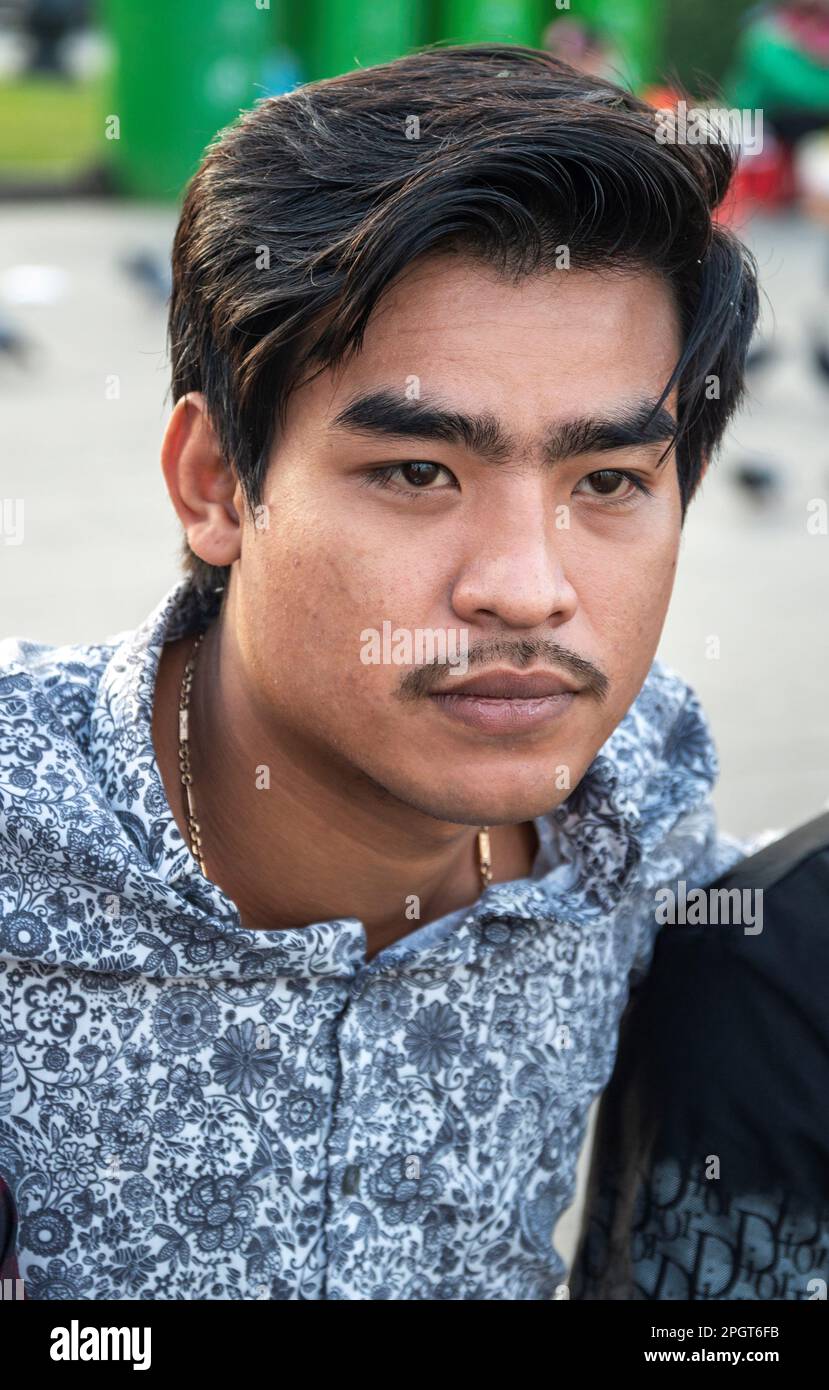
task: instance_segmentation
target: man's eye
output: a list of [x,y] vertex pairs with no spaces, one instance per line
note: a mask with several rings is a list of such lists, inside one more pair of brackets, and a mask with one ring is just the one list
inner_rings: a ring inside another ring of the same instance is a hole
[[594,472],[582,479],[575,491],[616,502],[629,500],[637,491],[650,495],[650,488],[636,475],[620,470],[605,469]]
[[456,484],[454,477],[444,466],[426,460],[412,460],[372,470],[365,475],[367,482],[372,485],[397,487],[401,491],[436,491]]

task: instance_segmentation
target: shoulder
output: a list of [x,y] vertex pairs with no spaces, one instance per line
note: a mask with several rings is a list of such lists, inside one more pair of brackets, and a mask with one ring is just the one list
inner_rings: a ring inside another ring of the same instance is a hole
[[682,677],[660,662],[654,661],[634,702],[601,751],[601,756],[611,761],[637,809],[638,830],[649,848],[660,841],[682,816],[705,806],[719,773],[719,762],[711,729],[696,693]]
[[26,739],[57,734],[82,742],[101,677],[119,638],[100,643],[55,646],[11,636],[0,642],[0,765],[11,759],[19,762],[22,750],[31,748]]
[[[726,872],[701,894],[702,913],[685,912],[659,933],[652,969],[630,1014],[630,1031],[619,1046],[632,1070],[641,1070],[657,1114],[674,1117],[674,1124],[702,1125],[711,1136],[719,1126],[731,1140],[738,1131],[742,1149],[751,1149],[749,1129],[767,1130],[776,1144],[780,1136],[808,1135],[813,1146],[819,1124],[822,1152],[829,1156],[829,1126],[823,1101],[829,1074],[829,1019],[824,998],[829,968],[829,815],[823,815]],[[659,1050],[651,1048],[654,1036],[661,1039]],[[677,1100],[677,1090],[689,1098],[684,1104]]]
[[649,739],[655,752],[667,763],[679,762],[683,766],[692,767],[696,763],[702,768],[712,762],[716,765],[716,755],[713,737],[708,720],[698,696],[692,686],[674,670],[660,661],[655,660],[630,712],[641,737]]

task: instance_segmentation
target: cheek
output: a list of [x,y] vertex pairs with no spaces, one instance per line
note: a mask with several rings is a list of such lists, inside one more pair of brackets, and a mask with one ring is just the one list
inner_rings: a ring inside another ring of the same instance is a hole
[[285,697],[302,706],[310,696],[320,695],[331,717],[350,725],[371,706],[388,705],[388,690],[400,681],[401,667],[364,660],[366,630],[374,630],[382,643],[383,625],[411,630],[427,624],[439,605],[442,583],[428,567],[428,556],[403,555],[386,540],[376,545],[365,533],[358,535],[340,520],[300,512],[294,507],[275,522],[273,509],[267,531],[251,534],[243,554],[246,623],[252,648],[281,654],[279,686]]
[[657,647],[667,611],[676,572],[679,540],[678,530],[660,535],[653,535],[645,547],[633,547],[621,553],[604,552],[582,570],[578,583],[580,603],[597,644],[597,657],[606,664],[607,674],[623,683],[643,679]]
[[579,611],[589,638],[590,653],[609,680],[610,688],[606,702],[596,710],[584,732],[588,755],[581,772],[624,717],[641,690],[656,652],[668,605],[676,566],[677,541],[654,548],[647,557],[639,554],[609,563],[602,564],[589,574],[581,574]]

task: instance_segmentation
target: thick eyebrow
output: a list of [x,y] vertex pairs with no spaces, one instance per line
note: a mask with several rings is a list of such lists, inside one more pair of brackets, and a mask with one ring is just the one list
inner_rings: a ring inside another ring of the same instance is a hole
[[634,402],[608,417],[598,418],[583,417],[557,424],[550,430],[545,441],[544,454],[547,463],[552,464],[585,454],[652,445],[673,440],[677,424],[673,416],[663,408],[655,409],[657,401],[648,399]]
[[333,426],[358,433],[394,438],[430,439],[458,445],[493,462],[506,461],[514,452],[514,442],[493,415],[464,415],[446,408],[437,401],[406,397],[388,389],[381,389],[356,398],[335,417]]
[[[524,446],[510,435],[493,415],[465,415],[444,407],[438,400],[408,398],[385,387],[355,398],[333,419],[332,426],[355,433],[388,438],[432,439],[460,446],[492,463],[503,463],[516,456]],[[575,418],[558,422],[545,433],[540,454],[547,466],[586,454],[651,445],[672,440],[676,430],[676,420],[653,399],[638,399],[624,405],[608,416]]]

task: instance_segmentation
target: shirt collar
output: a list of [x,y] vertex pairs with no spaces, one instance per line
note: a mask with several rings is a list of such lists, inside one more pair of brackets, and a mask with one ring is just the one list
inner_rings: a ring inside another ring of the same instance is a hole
[[[114,650],[102,674],[91,715],[91,757],[97,768],[109,804],[158,877],[172,887],[193,883],[201,876],[171,812],[158,765],[152,737],[153,700],[163,644],[207,626],[221,603],[218,593],[204,598],[186,578],[173,586],[138,627],[114,638]],[[142,795],[135,796],[136,777],[142,779]],[[235,911],[229,899],[224,898],[224,910]],[[221,898],[225,897],[215,885],[210,885]]]

